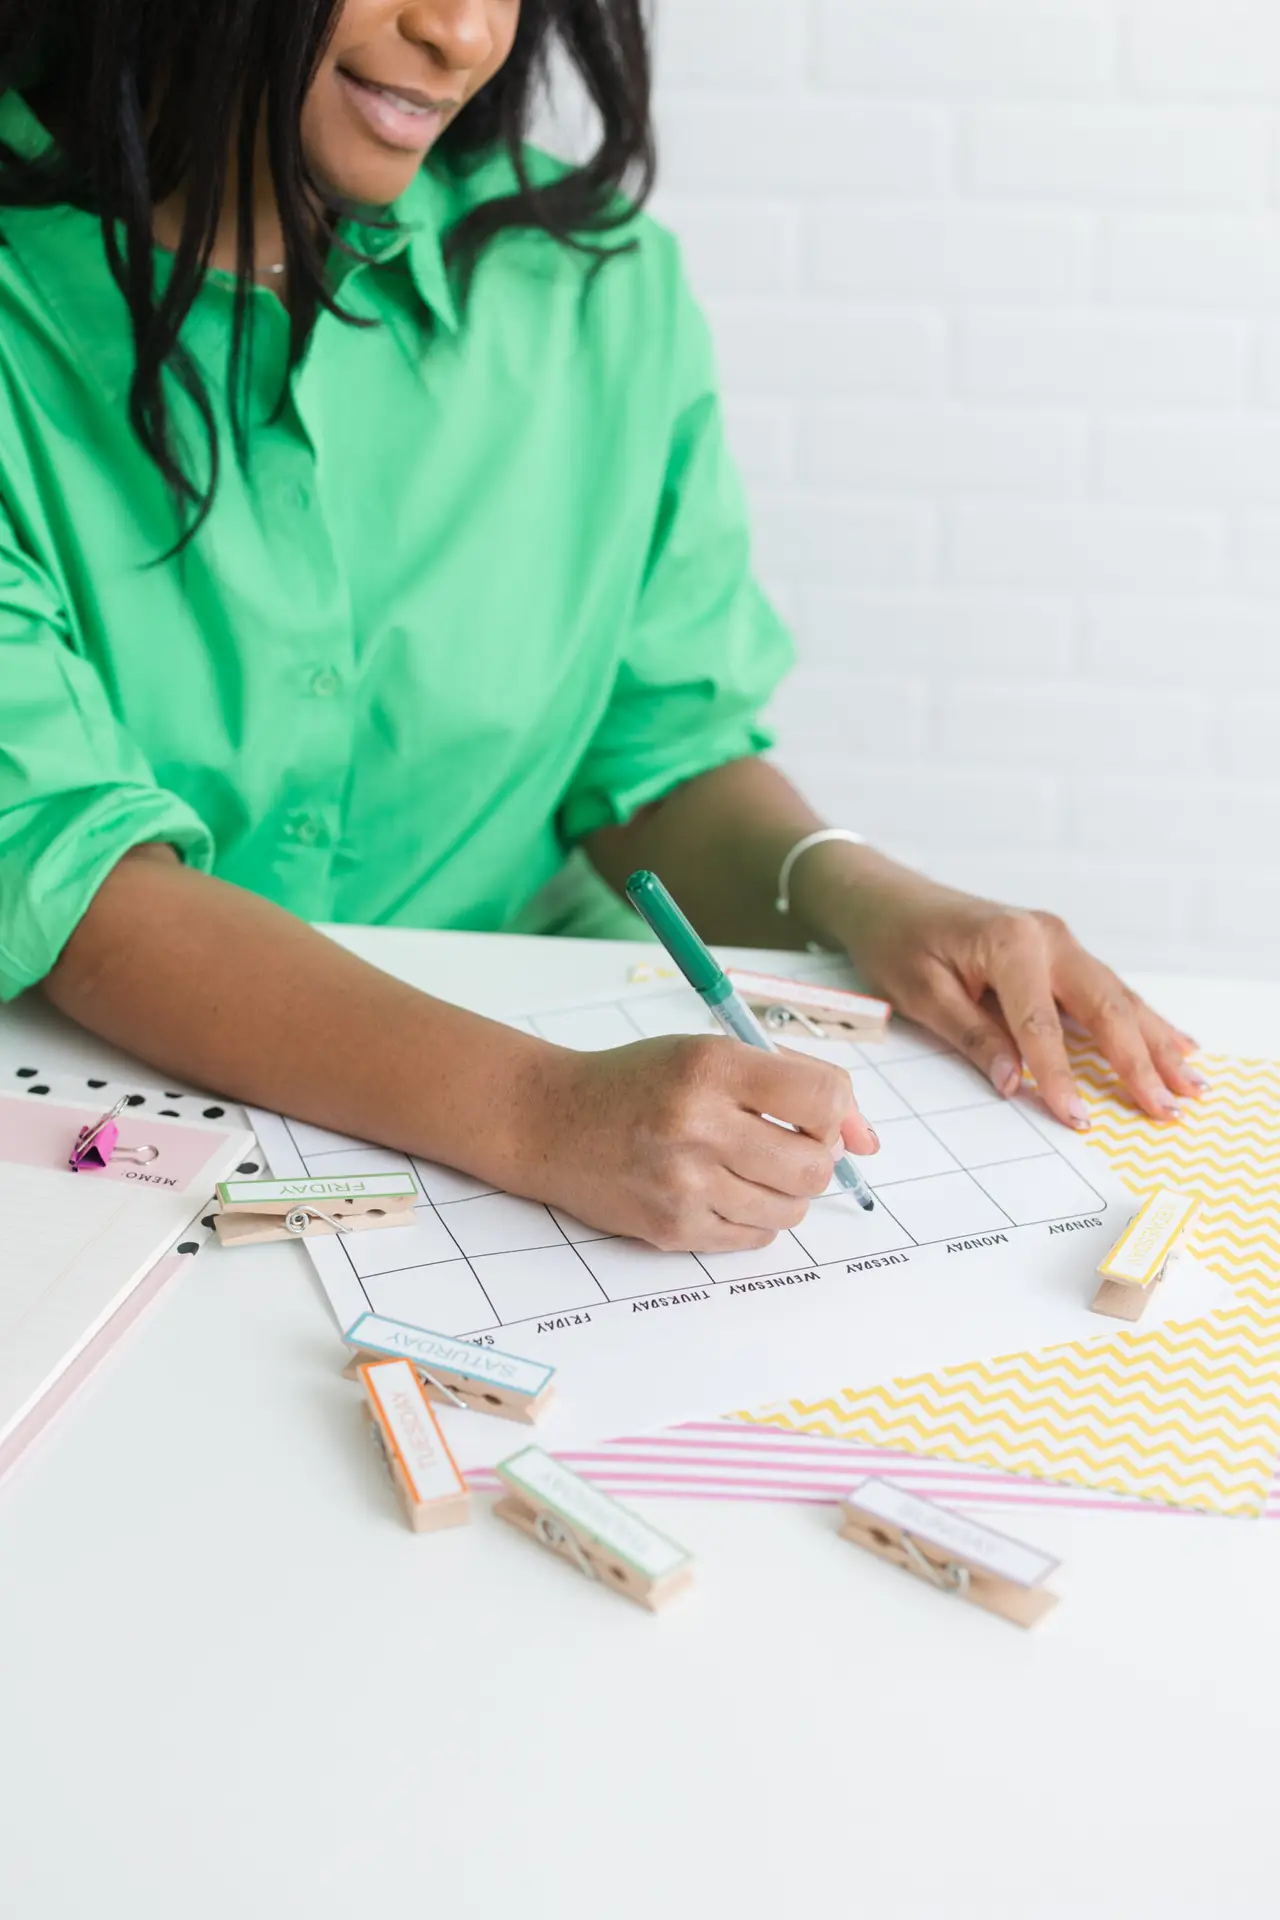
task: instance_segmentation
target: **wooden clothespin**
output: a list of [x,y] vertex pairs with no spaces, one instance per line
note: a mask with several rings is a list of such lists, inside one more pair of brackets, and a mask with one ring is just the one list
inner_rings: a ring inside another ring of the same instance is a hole
[[343,1374],[354,1379],[360,1366],[380,1358],[409,1359],[429,1396],[442,1402],[529,1424],[536,1424],[554,1397],[554,1367],[461,1340],[367,1312],[342,1337],[355,1351]]
[[1041,1584],[1059,1563],[1040,1551],[916,1495],[884,1479],[872,1477],[861,1482],[843,1498],[840,1535],[938,1587],[1021,1626],[1030,1628],[1056,1606],[1059,1597]]
[[1201,1207],[1197,1196],[1162,1189],[1147,1198],[1097,1269],[1102,1283],[1092,1303],[1092,1312],[1133,1322],[1141,1318],[1175,1254],[1194,1225]]
[[692,1555],[604,1492],[537,1447],[531,1446],[500,1464],[495,1471],[509,1490],[495,1505],[494,1513],[577,1566],[580,1572],[655,1612],[688,1588],[693,1580]]
[[414,1369],[407,1361],[384,1361],[361,1367],[358,1374],[367,1398],[366,1416],[371,1432],[381,1448],[408,1523],[415,1532],[426,1532],[468,1523],[470,1516],[469,1490],[458,1469]]
[[730,968],[728,978],[767,1028],[777,1033],[790,1027],[819,1039],[874,1041],[885,1038],[892,1011],[889,1002],[845,990]]
[[383,1174],[287,1179],[240,1179],[219,1183],[216,1190],[220,1208],[214,1219],[219,1242],[229,1246],[264,1243],[300,1237],[413,1225],[418,1188],[407,1171]]

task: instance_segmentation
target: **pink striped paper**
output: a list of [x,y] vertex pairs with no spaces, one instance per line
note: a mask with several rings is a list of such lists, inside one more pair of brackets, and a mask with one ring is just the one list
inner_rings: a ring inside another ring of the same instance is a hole
[[[834,1503],[860,1478],[873,1473],[888,1477],[918,1494],[955,1508],[1053,1508],[1192,1516],[1186,1510],[1160,1502],[1129,1498],[898,1452],[729,1421],[703,1421],[641,1437],[605,1441],[590,1449],[560,1451],[558,1457],[617,1497],[813,1503]],[[497,1477],[489,1471],[467,1475],[476,1487],[498,1489]],[[1280,1519],[1280,1490],[1273,1489],[1264,1516]]]

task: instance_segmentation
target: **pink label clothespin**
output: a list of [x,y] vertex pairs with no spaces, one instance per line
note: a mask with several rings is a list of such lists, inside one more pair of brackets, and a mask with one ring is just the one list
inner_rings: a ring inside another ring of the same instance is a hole
[[[130,1096],[124,1095],[93,1126],[81,1128],[67,1163],[71,1171],[99,1170],[105,1168],[117,1151],[119,1131],[116,1121],[128,1106]],[[152,1145],[129,1149],[119,1149],[120,1158],[145,1163],[158,1157],[159,1149]]]

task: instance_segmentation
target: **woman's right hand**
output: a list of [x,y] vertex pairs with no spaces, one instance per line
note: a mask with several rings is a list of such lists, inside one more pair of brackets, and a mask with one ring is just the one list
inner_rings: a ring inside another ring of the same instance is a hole
[[644,1241],[664,1251],[714,1252],[763,1248],[780,1232],[802,1222],[810,1202],[829,1187],[836,1151],[875,1153],[879,1141],[857,1110],[848,1073],[834,1065],[795,1053],[769,1054],[718,1036],[652,1039],[603,1053],[542,1049],[532,1076],[514,1190],[559,1206],[591,1226]]

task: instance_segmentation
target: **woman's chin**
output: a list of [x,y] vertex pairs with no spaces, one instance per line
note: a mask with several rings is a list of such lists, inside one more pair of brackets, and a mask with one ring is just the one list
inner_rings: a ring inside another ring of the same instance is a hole
[[394,150],[366,136],[352,135],[345,127],[340,138],[327,137],[324,127],[308,128],[304,114],[304,144],[308,161],[317,181],[340,201],[371,207],[389,206],[407,190],[424,163],[425,151]]

